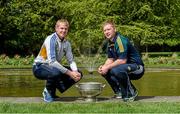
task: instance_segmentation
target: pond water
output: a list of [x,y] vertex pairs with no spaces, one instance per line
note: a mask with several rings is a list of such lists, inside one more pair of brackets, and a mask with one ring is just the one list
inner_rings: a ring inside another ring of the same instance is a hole
[[[145,75],[140,79],[138,80],[133,81],[134,85],[135,85],[139,92],[139,96],[179,96],[180,94],[180,69],[174,69],[176,70],[168,69],[146,69]],[[4,96],[27,97],[40,97],[45,84],[45,81],[36,79],[32,74],[32,73],[31,69],[0,69],[0,97]],[[102,76],[101,76],[95,71],[94,70],[93,74],[89,74],[87,71],[82,69],[84,76],[82,80],[79,82],[83,82],[92,81],[101,82],[106,84],[106,86],[103,90],[101,96],[112,96],[113,92],[110,87]],[[57,94],[61,96],[80,96],[79,92],[75,86],[72,86],[72,87],[62,94],[61,93],[57,91]]]

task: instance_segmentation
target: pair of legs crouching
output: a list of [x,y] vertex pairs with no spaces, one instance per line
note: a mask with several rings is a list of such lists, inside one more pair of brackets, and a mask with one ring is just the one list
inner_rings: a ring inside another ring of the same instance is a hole
[[107,74],[104,76],[107,81],[111,87],[115,94],[115,98],[121,98],[126,102],[130,101],[134,101],[136,97],[138,94],[138,92],[134,85],[132,84],[131,80],[137,80],[141,78],[143,76],[144,72],[144,67],[143,65],[131,64],[123,64],[109,70]]
[[[122,98],[125,102],[130,101],[134,101],[137,95],[138,95],[138,91],[137,90],[132,83],[131,80],[135,80],[139,79],[143,76],[144,72],[144,67],[143,65],[131,64],[124,64],[113,68],[112,69],[108,71],[108,73],[104,76],[107,81],[113,90],[116,98]],[[69,88],[76,83],[74,80],[65,74],[61,73],[57,68],[50,66],[46,64],[40,63],[35,63],[37,64],[33,65],[33,72],[35,77],[42,80],[46,80],[46,86],[44,89],[43,93],[44,101],[49,102],[55,101],[53,100],[59,96],[56,96],[56,89],[57,89],[62,93],[66,91]],[[65,67],[69,69],[71,68],[67,67]],[[79,71],[81,74],[82,77],[82,73]]]
[[[33,73],[35,77],[41,80],[46,80],[46,85],[42,94],[43,94],[43,97],[44,101],[49,102],[51,102],[55,100],[58,96],[56,94],[56,89],[57,89],[62,93],[64,92],[69,88],[76,83],[73,79],[68,76],[69,75],[64,74],[58,69],[55,67],[47,65],[49,64],[39,63],[35,63],[37,64],[33,65]],[[70,70],[70,67],[66,67],[66,68]],[[81,74],[82,77],[82,73],[79,71]]]

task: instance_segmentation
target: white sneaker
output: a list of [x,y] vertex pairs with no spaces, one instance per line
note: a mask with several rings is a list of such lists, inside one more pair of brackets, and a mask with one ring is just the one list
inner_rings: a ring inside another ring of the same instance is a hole
[[53,100],[52,96],[51,96],[46,88],[44,88],[44,90],[42,94],[43,96],[43,100],[46,102],[52,102]]
[[138,91],[136,90],[134,94],[135,95],[133,95],[130,97],[125,98],[123,99],[125,103],[126,102],[131,102],[135,100],[135,99],[138,95]]
[[122,97],[122,93],[120,92],[116,94],[115,93],[114,98],[119,99],[123,98]]

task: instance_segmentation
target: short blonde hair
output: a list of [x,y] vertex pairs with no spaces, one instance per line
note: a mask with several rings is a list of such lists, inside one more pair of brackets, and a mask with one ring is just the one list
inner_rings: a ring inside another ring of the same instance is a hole
[[108,24],[112,25],[113,28],[115,28],[115,24],[113,20],[105,20],[107,21],[103,22],[102,27],[103,30],[104,26],[106,26]]
[[69,22],[65,19],[59,19],[56,23],[55,27],[57,27],[59,23],[65,23],[68,28],[69,28]]

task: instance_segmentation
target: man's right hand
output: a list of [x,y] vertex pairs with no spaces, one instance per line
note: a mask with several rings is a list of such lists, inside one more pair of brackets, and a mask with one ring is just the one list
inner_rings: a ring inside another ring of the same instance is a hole
[[98,71],[98,73],[102,74],[102,66],[103,65],[99,66]]
[[81,74],[77,71],[71,71],[69,70],[65,73],[68,75],[76,82],[80,80],[81,78]]

